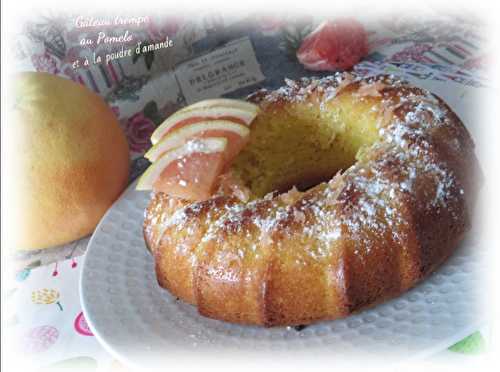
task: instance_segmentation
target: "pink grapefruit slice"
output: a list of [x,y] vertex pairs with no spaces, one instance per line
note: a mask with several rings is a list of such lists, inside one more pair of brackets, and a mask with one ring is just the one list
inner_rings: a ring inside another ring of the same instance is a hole
[[225,153],[226,164],[230,164],[234,157],[238,154],[248,141],[250,130],[244,125],[226,120],[212,120],[210,121],[204,121],[185,126],[172,131],[162,138],[162,140],[153,146],[144,156],[152,162],[156,161],[163,153],[170,151],[182,145],[188,141],[195,138],[225,137],[228,141]]
[[194,138],[182,146],[163,153],[145,172],[140,178],[136,187],[139,190],[148,190],[152,189],[156,192],[163,192],[172,196],[195,201],[207,200],[212,194],[220,174],[226,163],[224,154],[228,141],[225,137]]
[[150,141],[154,144],[158,143],[166,134],[173,130],[198,122],[210,120],[226,120],[249,126],[259,112],[259,108],[257,105],[243,101],[228,99],[213,99],[201,101],[178,111],[165,120],[153,133]]

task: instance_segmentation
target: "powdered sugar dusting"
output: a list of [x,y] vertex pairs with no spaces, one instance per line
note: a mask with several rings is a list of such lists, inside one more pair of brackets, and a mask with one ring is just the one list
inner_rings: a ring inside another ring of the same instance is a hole
[[285,86],[273,91],[269,91],[265,89],[260,90],[248,97],[249,100],[262,104],[265,106],[279,101],[294,102],[304,102],[314,93],[320,93],[322,96],[322,102],[328,101],[334,98],[340,91],[351,83],[356,81],[360,81],[361,78],[348,73],[341,73],[339,72],[334,75],[321,78],[312,77],[308,78],[304,77],[299,80],[292,80],[285,77]]
[[[323,183],[304,193],[293,190],[288,194],[279,195],[271,194],[265,198],[248,202],[246,198],[226,198],[232,202],[225,204],[215,212],[203,207],[205,202],[191,204],[175,211],[161,224],[181,231],[199,211],[206,226],[200,243],[216,242],[223,249],[231,239],[231,235],[237,235],[240,243],[233,254],[241,260],[248,254],[255,254],[259,247],[265,246],[277,250],[287,246],[286,241],[302,241],[304,254],[313,261],[327,260],[343,238],[348,238],[355,243],[354,253],[361,256],[370,254],[376,239],[391,239],[397,242],[404,241],[406,220],[399,207],[405,198],[416,198],[416,191],[420,192],[418,201],[421,208],[432,210],[441,209],[456,215],[449,205],[463,196],[463,191],[449,166],[440,160],[433,142],[433,133],[441,126],[454,125],[448,118],[450,113],[431,93],[418,89],[411,89],[403,82],[392,76],[364,79],[348,74],[337,74],[323,78],[306,78],[296,81],[286,79],[284,87],[271,92],[262,89],[249,98],[265,107],[279,101],[299,103],[316,103],[321,110],[327,110],[342,89],[356,87],[352,97],[362,100],[373,97],[380,100],[380,105],[373,105],[372,110],[379,113],[378,130],[380,140],[364,152],[360,160],[341,174],[337,174],[329,183]],[[399,89],[396,94],[388,92],[395,88]],[[297,259],[297,264],[305,264],[304,260]],[[425,192],[419,190],[424,184]]]

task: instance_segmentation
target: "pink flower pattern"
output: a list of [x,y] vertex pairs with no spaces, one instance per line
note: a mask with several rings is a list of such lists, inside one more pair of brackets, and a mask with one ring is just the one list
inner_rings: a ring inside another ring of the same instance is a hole
[[60,71],[57,65],[57,61],[51,55],[46,52],[42,53],[44,54],[36,54],[31,57],[32,61],[33,64],[37,71],[44,72],[53,73],[51,74],[56,74]]
[[155,42],[164,41],[167,36],[171,39],[178,31],[182,23],[181,19],[174,17],[169,17],[159,21],[151,20],[147,25],[147,33],[151,41]]
[[151,145],[150,138],[155,128],[154,123],[141,112],[134,115],[127,120],[126,127],[126,133],[131,151],[137,153],[144,153]]

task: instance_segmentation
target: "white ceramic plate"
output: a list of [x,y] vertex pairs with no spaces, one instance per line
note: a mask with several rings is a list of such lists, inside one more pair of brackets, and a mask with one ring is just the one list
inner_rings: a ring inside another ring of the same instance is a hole
[[86,318],[92,330],[106,349],[123,362],[135,366],[152,366],[167,360],[200,361],[200,353],[208,350],[207,358],[214,355],[214,351],[231,355],[262,355],[272,351],[273,358],[291,362],[300,355],[314,357],[314,361],[331,358],[336,362],[353,360],[351,355],[382,357],[385,362],[390,354],[394,360],[421,357],[444,349],[477,329],[481,323],[477,285],[482,265],[481,256],[469,238],[450,259],[436,273],[412,290],[396,299],[344,319],[319,323],[298,331],[292,328],[282,327],[269,329],[258,327],[235,325],[199,316],[195,308],[180,301],[158,286],[153,269],[153,261],[144,244],[142,232],[143,213],[149,198],[149,193],[135,191],[135,182],[111,208],[100,223],[89,243],[81,276],[81,299]]

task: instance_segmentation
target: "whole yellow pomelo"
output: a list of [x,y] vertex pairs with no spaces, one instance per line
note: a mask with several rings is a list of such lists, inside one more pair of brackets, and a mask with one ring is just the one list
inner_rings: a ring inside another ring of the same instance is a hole
[[9,231],[14,238],[9,242],[18,249],[27,250],[51,247],[75,240],[91,233],[105,212],[117,198],[127,184],[129,169],[128,145],[124,134],[114,113],[102,98],[85,87],[69,80],[45,73],[32,73],[17,74],[13,81],[14,96],[10,105],[12,111],[7,124],[7,161],[9,165],[7,192],[9,210],[7,214]]

